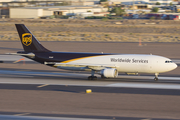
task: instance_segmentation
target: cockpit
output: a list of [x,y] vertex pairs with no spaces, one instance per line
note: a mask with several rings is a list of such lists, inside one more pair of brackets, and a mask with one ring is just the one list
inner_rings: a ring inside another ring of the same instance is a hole
[[165,63],[174,63],[171,61],[165,61]]

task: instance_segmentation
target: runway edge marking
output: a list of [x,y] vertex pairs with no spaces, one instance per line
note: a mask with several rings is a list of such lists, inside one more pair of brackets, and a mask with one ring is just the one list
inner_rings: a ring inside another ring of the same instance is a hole
[[114,84],[105,85],[108,87],[117,87],[132,88],[142,88],[157,89],[175,89],[178,90],[176,89],[180,90],[180,85],[166,84],[156,84],[148,83],[150,84],[140,83],[142,84],[138,83],[112,83]]

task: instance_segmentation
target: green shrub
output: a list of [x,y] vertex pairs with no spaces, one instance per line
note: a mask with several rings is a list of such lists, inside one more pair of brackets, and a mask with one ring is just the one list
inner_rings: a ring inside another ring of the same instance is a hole
[[56,16],[52,15],[48,18],[52,19],[55,18],[55,17]]
[[158,7],[154,7],[152,10],[152,12],[158,12],[159,8]]
[[151,20],[154,20],[155,18],[155,16],[150,17]]
[[103,21],[107,21],[109,19],[106,17],[101,19]]

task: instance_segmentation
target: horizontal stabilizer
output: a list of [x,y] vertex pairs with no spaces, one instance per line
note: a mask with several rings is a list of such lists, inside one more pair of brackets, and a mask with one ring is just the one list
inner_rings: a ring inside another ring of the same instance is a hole
[[17,55],[24,56],[32,58],[36,57],[35,56],[35,54],[33,53],[22,54],[20,53],[7,53],[5,54],[12,55]]

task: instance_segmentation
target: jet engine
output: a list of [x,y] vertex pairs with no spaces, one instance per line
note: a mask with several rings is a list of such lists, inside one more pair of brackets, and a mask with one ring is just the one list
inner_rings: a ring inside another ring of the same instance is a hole
[[111,78],[109,77],[114,78],[118,76],[118,72],[117,69],[111,68],[107,68],[102,70],[101,71],[101,75],[102,75],[107,78]]

